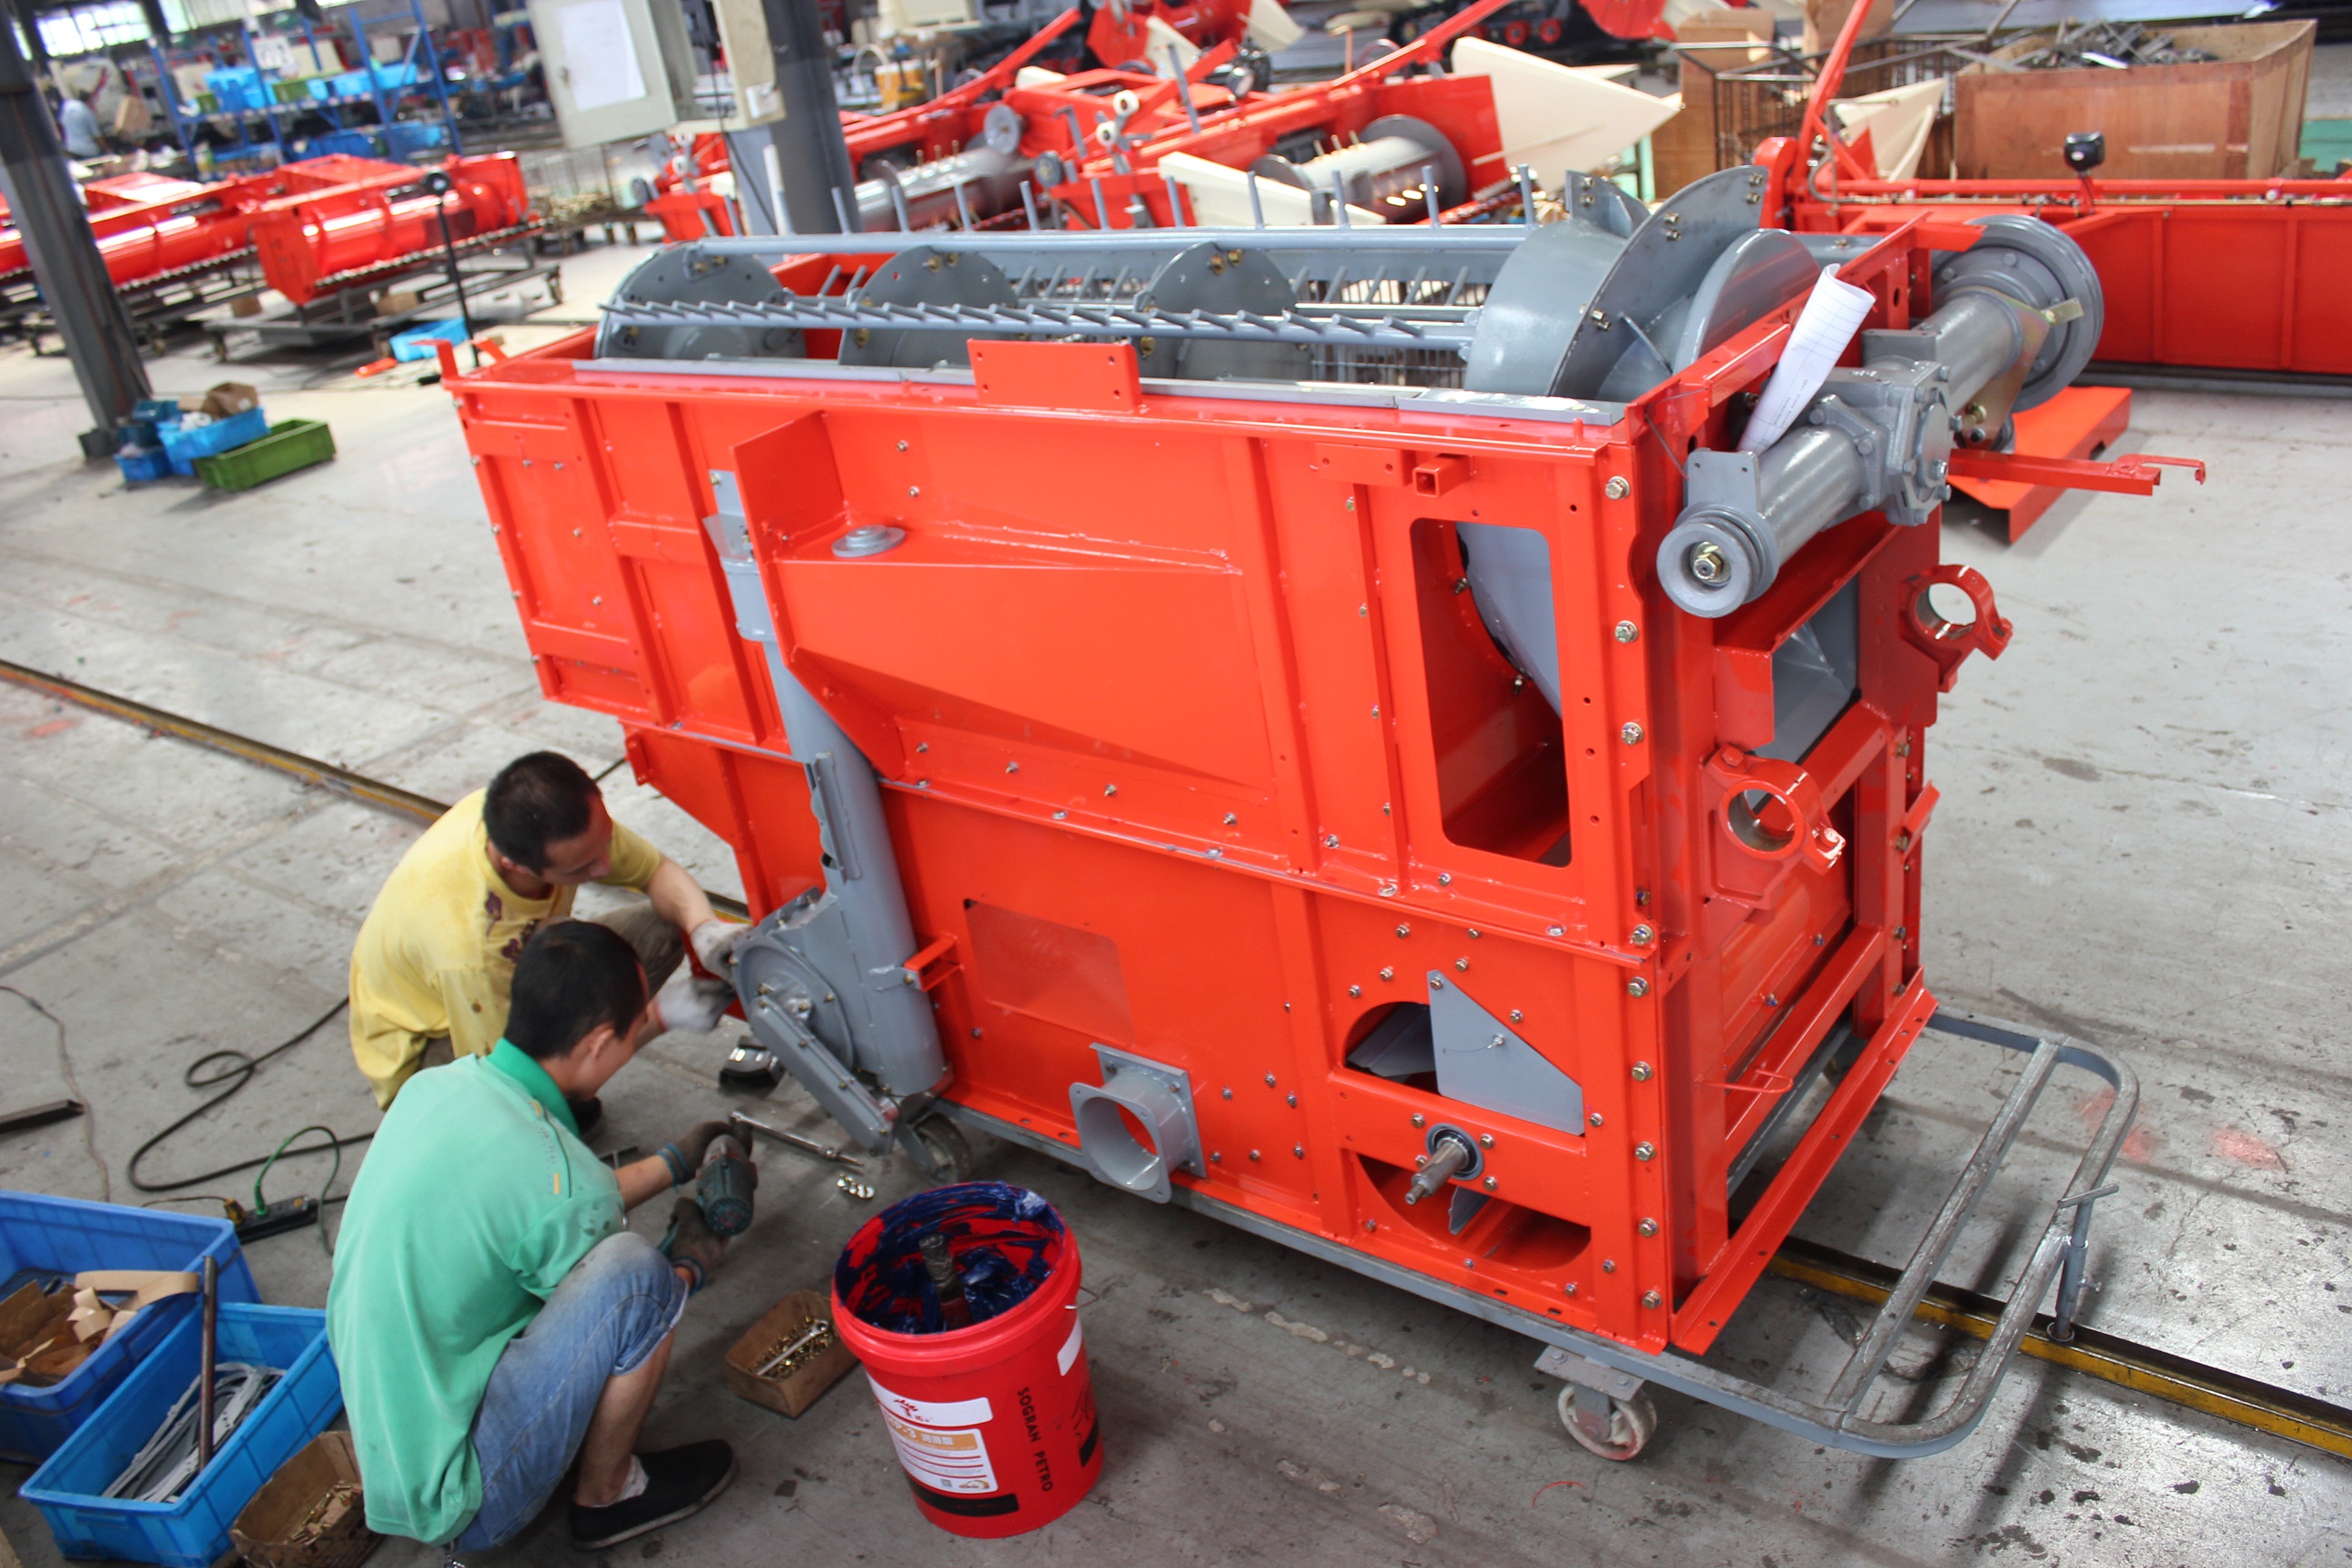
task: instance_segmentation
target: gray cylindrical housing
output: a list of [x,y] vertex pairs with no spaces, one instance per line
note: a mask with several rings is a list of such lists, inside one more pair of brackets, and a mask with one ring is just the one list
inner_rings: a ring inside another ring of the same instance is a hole
[[[1003,153],[982,145],[896,174],[861,181],[856,187],[858,219],[866,233],[893,230],[899,226],[898,203],[891,193],[894,183],[908,209],[907,226],[912,230],[961,223],[965,206],[976,221],[1018,207],[1020,183],[1030,174],[1034,160]],[[958,186],[962,188],[962,204],[958,203]]]
[[1965,404],[1990,383],[2013,368],[2026,343],[2015,305],[1983,289],[1967,289],[1951,298],[1913,330],[1935,336],[1934,358],[1949,372],[1949,400],[1955,405]]

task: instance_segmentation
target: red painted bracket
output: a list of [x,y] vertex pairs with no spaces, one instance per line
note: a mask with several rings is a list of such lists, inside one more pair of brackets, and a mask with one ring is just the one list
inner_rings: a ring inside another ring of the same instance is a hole
[[955,936],[950,934],[940,937],[909,957],[902,966],[910,982],[928,991],[933,990],[961,966],[952,956],[957,944]]
[[[1989,658],[1998,658],[2011,640],[2013,625],[2000,614],[1990,583],[1973,568],[1948,562],[1907,580],[1906,586],[1912,597],[1898,619],[1906,637],[1935,659],[1939,667],[1939,690],[1948,692],[1956,682],[1958,668],[1971,652],[1981,652]],[[1965,624],[1948,620],[1934,609],[1928,591],[1938,584],[1956,586],[1968,595],[1975,610],[1975,619]]]
[[1949,458],[1950,477],[2138,495],[2151,494],[2160,481],[2162,466],[2190,469],[2199,484],[2205,482],[2206,468],[2203,460],[2147,454],[2132,454],[2104,461],[2028,455],[1959,451]]

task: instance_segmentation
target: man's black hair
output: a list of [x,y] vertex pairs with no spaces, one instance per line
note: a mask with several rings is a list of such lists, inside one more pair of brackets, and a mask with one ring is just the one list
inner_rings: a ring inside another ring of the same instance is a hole
[[483,818],[490,844],[509,859],[538,874],[548,869],[550,845],[578,837],[589,828],[593,805],[601,795],[596,784],[574,761],[553,752],[538,752],[515,759],[499,771],[488,785],[484,799]]
[[625,1034],[644,1009],[648,995],[646,977],[635,950],[620,933],[595,922],[566,919],[541,929],[523,947],[515,966],[506,1038],[537,1061],[564,1056],[589,1034],[606,1024]]

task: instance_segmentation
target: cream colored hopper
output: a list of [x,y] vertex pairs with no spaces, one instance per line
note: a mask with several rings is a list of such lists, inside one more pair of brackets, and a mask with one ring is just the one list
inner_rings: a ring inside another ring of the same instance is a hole
[[1304,37],[1304,29],[1290,16],[1279,0],[1253,0],[1245,26],[1246,37],[1250,43],[1269,53],[1277,53],[1289,47]]
[[1491,81],[1505,158],[1512,168],[1528,163],[1547,180],[1556,180],[1563,170],[1584,171],[1603,163],[1642,140],[1681,110],[1680,96],[1656,98],[1604,79],[1602,74],[1563,67],[1517,49],[1465,37],[1454,45],[1450,65],[1456,75],[1486,77]]
[[[1255,221],[1248,187],[1250,176],[1244,172],[1186,153],[1170,153],[1159,159],[1158,171],[1184,187],[1194,223],[1203,226],[1249,227]],[[1268,226],[1304,226],[1314,223],[1314,195],[1297,187],[1262,178],[1256,180],[1260,210]],[[1387,220],[1379,214],[1351,205],[1349,209],[1351,225],[1369,227],[1386,227]]]
[[1886,180],[1906,180],[1916,172],[1947,85],[1939,79],[1833,102],[1840,128],[1850,140],[1868,129],[1879,176]]

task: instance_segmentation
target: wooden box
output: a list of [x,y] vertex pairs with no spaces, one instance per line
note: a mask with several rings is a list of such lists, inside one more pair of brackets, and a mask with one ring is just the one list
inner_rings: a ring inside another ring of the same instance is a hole
[[759,1377],[755,1370],[782,1344],[788,1344],[815,1320],[830,1318],[830,1300],[825,1295],[811,1290],[797,1290],[785,1295],[740,1338],[725,1357],[726,1376],[730,1390],[740,1397],[795,1418],[857,1363],[856,1356],[836,1335],[826,1348],[782,1376]]
[[[2062,150],[2068,132],[2096,131],[2105,134],[2107,158],[2095,175],[2104,179],[2262,179],[2288,172],[2297,159],[2316,23],[2304,20],[2166,28],[2151,23],[2150,31],[2169,32],[2177,46],[2211,52],[2217,60],[2176,66],[1966,73],[1957,78],[1958,173],[1960,178],[2069,178]],[[2000,51],[2013,58],[2047,43],[2050,35],[2039,35]]]

